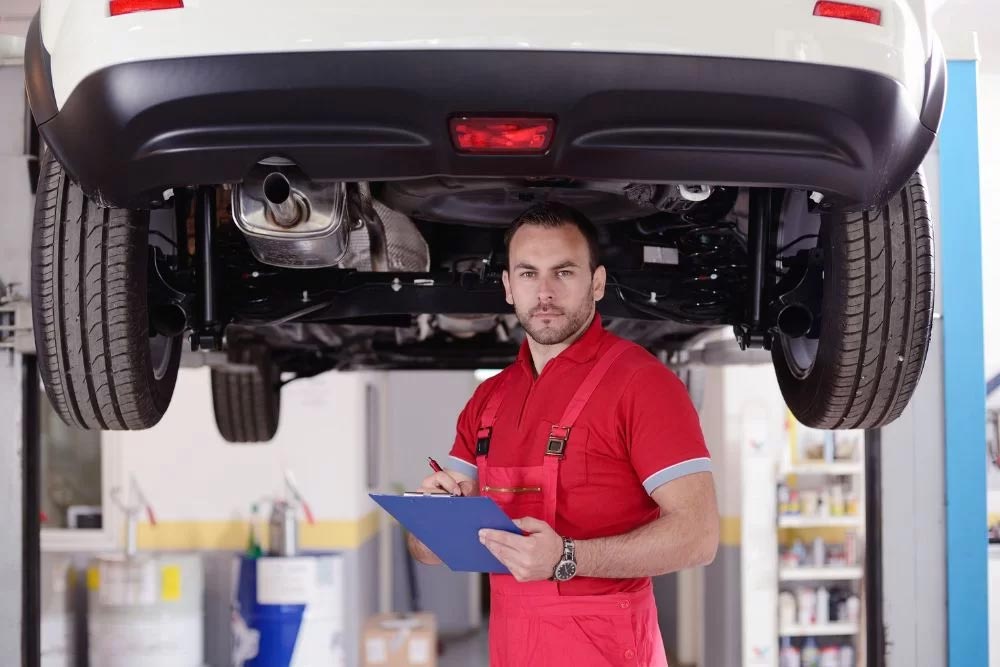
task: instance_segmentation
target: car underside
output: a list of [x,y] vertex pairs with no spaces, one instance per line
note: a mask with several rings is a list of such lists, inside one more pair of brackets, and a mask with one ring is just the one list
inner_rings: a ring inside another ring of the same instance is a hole
[[[63,52],[50,53],[37,20],[29,32],[25,61],[30,105],[46,150],[41,161],[33,249],[33,289],[36,339],[48,394],[67,423],[86,428],[146,428],[159,421],[170,402],[183,348],[213,352],[213,386],[220,429],[230,441],[266,440],[275,432],[281,383],[333,369],[466,369],[503,366],[512,360],[524,335],[503,295],[504,230],[517,215],[539,202],[558,201],[578,209],[596,224],[609,287],[598,308],[607,328],[665,359],[708,327],[731,326],[740,347],[769,349],[786,402],[799,421],[820,428],[869,428],[889,422],[905,408],[923,368],[933,311],[933,238],[921,163],[935,136],[945,98],[942,54],[884,28],[915,25],[899,5],[880,27],[830,23],[807,12],[785,19],[817,31],[819,46],[841,45],[846,37],[877,53],[905,54],[906,62],[862,68],[849,48],[811,50],[814,63],[794,58],[679,53],[525,49],[289,49],[285,52],[177,53],[178,14],[155,12],[138,20],[89,15],[93,27],[142,51],[126,26],[149,27],[165,56],[130,60],[100,48],[86,76]],[[269,415],[259,428],[246,415]]]

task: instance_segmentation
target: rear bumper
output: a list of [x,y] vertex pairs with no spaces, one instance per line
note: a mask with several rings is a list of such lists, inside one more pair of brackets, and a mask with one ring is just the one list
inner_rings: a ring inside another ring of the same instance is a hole
[[[35,21],[30,30],[25,62],[30,103],[46,143],[87,192],[108,203],[128,207],[156,206],[167,187],[238,182],[259,159],[277,155],[295,161],[312,179],[393,180],[436,175],[558,177],[659,182],[691,182],[819,189],[838,207],[855,208],[881,202],[904,184],[928,151],[940,120],[945,65],[936,55],[928,63],[930,87],[919,109],[898,82],[873,72],[806,63],[656,54],[528,51],[350,51],[196,57],[116,64],[82,80],[60,109],[55,104],[48,61]],[[448,134],[448,118],[463,113],[535,114],[556,117],[556,133],[549,153],[533,157],[459,155]]]

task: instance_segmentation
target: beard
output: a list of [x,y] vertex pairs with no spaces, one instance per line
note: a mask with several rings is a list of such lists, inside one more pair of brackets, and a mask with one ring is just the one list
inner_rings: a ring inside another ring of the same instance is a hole
[[[576,309],[568,310],[552,306],[543,306],[539,305],[527,310],[515,307],[515,312],[519,322],[529,336],[536,342],[543,345],[556,345],[564,342],[583,328],[592,315],[593,301],[584,301]],[[543,322],[536,316],[542,314],[549,314],[555,317],[548,323]]]

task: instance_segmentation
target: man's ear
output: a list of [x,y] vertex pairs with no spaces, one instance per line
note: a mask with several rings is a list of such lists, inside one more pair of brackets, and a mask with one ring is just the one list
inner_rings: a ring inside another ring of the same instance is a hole
[[602,265],[596,268],[593,275],[592,282],[594,297],[594,301],[601,301],[605,295],[607,276],[606,268]]
[[504,287],[505,293],[505,298],[506,302],[510,305],[514,305],[512,294],[510,287],[510,281],[509,272],[505,269],[502,273],[502,282]]

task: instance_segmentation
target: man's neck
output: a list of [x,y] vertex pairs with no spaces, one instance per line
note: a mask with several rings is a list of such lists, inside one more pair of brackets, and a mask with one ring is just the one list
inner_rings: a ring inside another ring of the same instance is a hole
[[536,377],[540,376],[546,364],[571,346],[575,342],[587,331],[593,322],[595,314],[592,314],[585,324],[577,331],[567,339],[559,343],[551,345],[547,345],[537,342],[530,335],[526,337],[531,355]]

